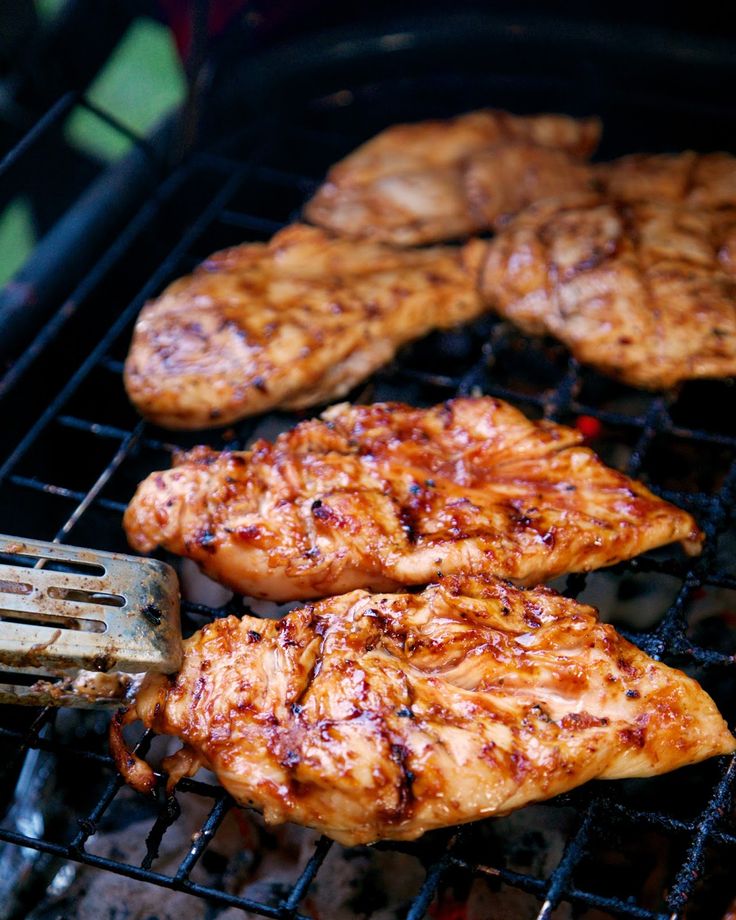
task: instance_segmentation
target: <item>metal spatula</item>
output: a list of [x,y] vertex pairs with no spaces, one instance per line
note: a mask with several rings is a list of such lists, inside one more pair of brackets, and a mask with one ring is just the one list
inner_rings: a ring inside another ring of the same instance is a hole
[[182,653],[181,644],[178,581],[172,568],[159,561],[0,535],[0,703],[85,706],[119,705],[125,686],[133,681],[132,675],[151,670],[169,673],[180,667]]

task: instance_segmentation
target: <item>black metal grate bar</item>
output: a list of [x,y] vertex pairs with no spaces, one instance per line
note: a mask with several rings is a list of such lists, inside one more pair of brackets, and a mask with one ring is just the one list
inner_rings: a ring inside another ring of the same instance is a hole
[[87,817],[78,819],[79,830],[70,843],[69,848],[71,852],[83,851],[89,838],[95,834],[99,822],[124,784],[121,776],[115,775],[108,782],[96,804]]
[[695,885],[702,871],[705,859],[705,850],[711,841],[717,824],[724,818],[731,804],[734,785],[736,784],[736,759],[731,758],[714,790],[711,798],[696,825],[696,829],[685,860],[679,870],[673,884],[667,900],[668,905],[672,911],[672,920],[677,920],[683,913]]
[[288,897],[282,903],[281,907],[284,918],[296,917],[297,908],[303,899],[322,865],[333,844],[331,840],[323,836],[317,842],[314,852],[307,862],[301,874],[294,885]]
[[112,458],[86,493],[72,513],[57,532],[54,538],[55,542],[64,540],[92,503],[98,500],[99,494],[120,466],[134,449],[143,430],[144,424],[141,420],[131,433],[123,440]]
[[595,798],[586,810],[578,828],[568,845],[557,867],[551,877],[544,902],[538,914],[538,920],[550,920],[553,912],[569,887],[573,871],[586,853],[590,837],[594,824],[600,800]]
[[453,857],[453,852],[459,841],[462,830],[449,838],[448,842],[442,855],[428,868],[424,882],[406,916],[406,920],[419,920],[426,915],[435,896],[443,876],[451,865]]
[[134,217],[70,295],[60,310],[49,320],[17,360],[0,379],[0,397],[6,396],[35,364],[43,352],[58,339],[69,322],[77,313],[80,307],[117,263],[126,256],[132,245],[160,213],[160,199],[182,180],[182,175],[176,174],[169,182],[164,184],[157,195],[143,205],[138,214]]
[[104,355],[109,345],[115,341],[137,313],[147,298],[151,297],[172,275],[180,258],[193,241],[197,239],[215,215],[237,188],[242,178],[242,170],[228,178],[221,189],[190,229],[173,248],[133,301],[128,305],[84,362],[54,399],[0,468],[1,481],[17,464],[47,426],[59,413],[68,400],[85,380],[90,372]]
[[11,776],[14,769],[19,763],[29,749],[38,748],[43,748],[46,739],[41,737],[41,733],[53,718],[54,713],[47,708],[39,713],[25,732],[21,733],[13,733],[16,740],[20,742],[13,754],[3,765],[0,776],[4,780]]
[[229,810],[233,807],[232,799],[221,791],[201,829],[198,833],[188,853],[178,867],[175,877],[179,883],[188,879],[192,870],[203,854],[207,846],[214,836]]
[[83,95],[79,100],[80,105],[101,121],[129,140],[139,148],[159,170],[163,171],[164,163],[152,144],[133,129],[118,119],[109,112],[93,103]]
[[127,506],[123,503],[117,502],[95,496],[90,499],[88,493],[76,491],[60,486],[17,475],[11,475],[8,480],[15,485],[31,490],[61,497],[76,501],[81,508],[83,502],[85,511],[93,502],[103,508],[117,514],[122,514]]
[[[182,891],[224,907],[235,907],[278,920],[282,917],[281,907],[275,907],[186,880],[179,881],[174,877],[83,851],[74,851],[68,846],[34,838],[12,831],[0,828],[0,840],[22,847],[27,847],[65,859],[112,872],[133,879],[154,884],[167,889]],[[293,920],[313,920],[308,916],[297,912]]]
[[[123,441],[132,433],[128,430],[113,426],[101,424],[72,416],[62,415],[56,419],[58,424],[81,431],[85,431],[102,438]],[[178,449],[177,445],[149,437],[140,438],[141,445],[150,449],[172,453]]]
[[14,165],[21,160],[46,132],[61,122],[78,101],[79,96],[75,91],[70,91],[62,96],[54,103],[48,109],[25,134],[14,147],[9,150],[0,161],[0,177]]

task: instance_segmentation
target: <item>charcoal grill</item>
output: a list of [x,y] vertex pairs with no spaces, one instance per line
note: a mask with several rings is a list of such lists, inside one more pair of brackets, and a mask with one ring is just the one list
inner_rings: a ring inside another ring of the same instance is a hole
[[[0,468],[0,530],[38,539],[55,539],[107,550],[125,550],[120,518],[138,480],[169,463],[172,450],[204,441],[216,447],[245,446],[265,425],[286,426],[298,417],[280,412],[204,434],[170,433],[141,422],[125,398],[120,374],[132,325],[144,301],[211,252],[246,240],[262,240],[295,218],[328,166],[381,127],[397,121],[449,115],[487,104],[519,111],[553,110],[602,115],[606,128],[602,156],[638,149],[733,148],[735,49],[727,40],[597,24],[494,17],[476,12],[439,18],[423,14],[409,21],[359,24],[306,35],[256,54],[248,50],[247,34],[235,27],[209,63],[210,90],[187,115],[199,128],[199,142],[170,166],[171,126],[152,139],[134,137],[134,151],[100,180],[84,211],[91,224],[123,191],[134,196],[81,252],[79,234],[68,227],[57,233],[51,279],[47,259],[35,258],[22,276],[23,328],[4,343],[15,348],[0,388],[5,435]],[[650,579],[665,579],[670,595],[647,630],[621,625],[622,631],[649,654],[690,670],[713,695],[733,727],[736,637],[723,618],[691,623],[692,605],[715,592],[736,608],[732,523],[736,497],[736,418],[733,387],[727,382],[694,383],[661,395],[630,390],[578,365],[555,342],[528,340],[500,321],[488,317],[461,331],[433,335],[409,348],[352,395],[361,400],[396,399],[428,405],[454,395],[480,392],[505,398],[529,414],[579,426],[603,457],[694,514],[708,536],[704,554],[691,561],[672,548],[643,556],[612,570],[621,593],[642,591]],[[401,907],[407,919],[438,915],[438,894],[465,888],[474,877],[519,889],[538,899],[538,919],[549,918],[561,902],[615,916],[657,920],[721,917],[736,888],[726,869],[736,858],[736,827],[731,810],[736,759],[725,758],[643,783],[592,784],[549,804],[546,809],[574,808],[575,822],[558,865],[543,877],[514,871],[497,849],[484,849],[483,824],[431,835],[414,845],[395,844],[421,859],[425,880]],[[1,841],[259,915],[287,920],[308,920],[307,897],[333,844],[322,838],[288,893],[273,902],[198,883],[191,876],[233,804],[220,787],[192,779],[181,781],[175,795],[204,797],[212,808],[174,873],[156,867],[159,843],[180,812],[176,802],[159,799],[142,865],[95,854],[88,846],[123,785],[99,736],[90,728],[74,743],[56,733],[53,710],[0,713],[4,794],[6,803],[24,756],[33,748],[52,753],[59,768],[78,763],[96,798],[65,824],[29,833],[7,822],[0,828]],[[618,849],[625,863],[633,839],[646,832],[666,841],[673,854],[658,892],[629,891],[602,855],[604,844]],[[54,101],[0,165],[0,180],[10,183],[41,137],[58,129],[74,106],[88,104],[74,88]],[[244,609],[237,597],[217,609],[185,601],[182,611],[186,633],[210,619]],[[600,575],[570,576],[562,587],[569,595],[587,597]],[[19,310],[17,282],[0,303],[6,321]],[[125,132],[123,113],[98,113]],[[63,247],[74,245],[75,259],[65,263]]]

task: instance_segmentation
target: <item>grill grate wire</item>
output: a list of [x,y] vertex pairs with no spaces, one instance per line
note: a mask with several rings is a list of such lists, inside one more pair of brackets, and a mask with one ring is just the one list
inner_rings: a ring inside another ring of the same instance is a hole
[[[233,244],[249,234],[262,239],[292,220],[320,176],[282,167],[287,145],[320,141],[319,128],[273,129],[243,157],[196,152],[165,178],[68,299],[75,309],[52,317],[0,384],[0,399],[19,399],[13,389],[39,371],[41,357],[54,349],[76,313],[92,303],[111,272],[127,265],[141,239],[166,228],[168,249],[141,278],[134,296],[111,314],[112,321],[13,446],[0,467],[0,495],[31,493],[63,502],[67,511],[53,536],[62,541],[73,538],[88,520],[106,517],[110,529],[118,527],[126,503],[110,495],[108,487],[128,470],[131,482],[157,467],[153,458],[190,444],[186,437],[157,430],[128,411],[127,424],[102,412],[91,418],[73,407],[80,394],[89,400],[98,377],[122,393],[121,358],[133,322],[143,303],[179,274],[191,268],[210,246],[217,249],[224,234]],[[633,443],[625,465],[629,475],[646,474],[654,443],[663,436],[690,447],[725,451],[731,462],[715,490],[673,490],[649,475],[649,485],[660,494],[693,510],[707,534],[706,552],[694,561],[660,553],[649,554],[613,568],[617,574],[659,574],[680,583],[673,602],[649,631],[620,630],[651,655],[695,663],[706,673],[733,669],[734,657],[693,640],[688,631],[687,604],[703,587],[736,591],[736,576],[718,556],[719,539],[734,515],[736,488],[736,432],[682,424],[672,414],[678,395],[647,396],[634,414],[590,398],[596,377],[573,360],[563,360],[561,373],[552,384],[521,384],[496,370],[524,341],[500,322],[475,337],[471,360],[455,374],[431,361],[428,370],[402,360],[375,375],[369,393],[378,396],[414,390],[425,403],[475,391],[507,399],[531,413],[563,422],[584,415],[628,436]],[[405,916],[411,920],[425,917],[448,873],[493,879],[531,894],[541,902],[537,920],[547,920],[561,901],[645,920],[674,920],[685,915],[710,852],[733,860],[736,836],[725,821],[736,780],[736,760],[724,757],[699,815],[693,820],[623,802],[606,784],[590,785],[560,799],[578,809],[578,823],[556,868],[544,879],[468,856],[462,847],[471,832],[468,828],[433,835],[435,857],[425,861],[426,875]],[[159,812],[151,828],[141,866],[89,852],[87,846],[123,785],[109,756],[81,745],[71,745],[54,737],[54,712],[44,709],[26,730],[0,727],[0,739],[16,748],[3,773],[6,778],[30,748],[48,752],[59,758],[81,758],[107,776],[95,803],[66,842],[31,836],[0,827],[0,840],[170,889],[280,920],[310,920],[299,910],[333,844],[322,837],[287,895],[275,905],[197,883],[190,876],[234,803],[220,787],[188,778],[179,783],[176,796],[196,795],[211,800],[211,810],[173,874],[153,869],[161,838],[180,813],[177,805],[161,797]],[[581,883],[576,871],[590,854],[591,843],[610,826],[648,827],[685,841],[685,853],[659,911]],[[90,484],[80,488],[37,474],[28,459],[49,443],[72,452],[82,436],[114,450],[109,460]],[[183,230],[166,224],[166,209],[206,174],[214,190]],[[83,98],[63,96],[0,165],[11,165],[38,136]],[[261,187],[287,189],[297,201],[279,212],[243,204],[243,191]],[[217,609],[185,601],[182,611],[191,630],[208,619],[239,610],[237,598]],[[247,420],[220,437],[228,445],[246,445],[259,420]],[[586,576],[569,576],[566,593],[576,597],[586,588]],[[435,335],[431,348],[442,357],[446,339]],[[335,149],[335,133],[324,132],[324,149]],[[353,145],[352,137],[336,137],[342,153]],[[219,436],[199,435],[210,443]]]

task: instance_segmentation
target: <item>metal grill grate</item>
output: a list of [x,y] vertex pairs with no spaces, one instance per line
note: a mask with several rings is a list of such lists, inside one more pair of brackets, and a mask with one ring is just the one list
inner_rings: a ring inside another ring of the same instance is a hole
[[[136,483],[149,472],[166,465],[171,451],[204,440],[217,447],[246,445],[264,419],[248,420],[225,431],[196,436],[161,431],[138,420],[125,398],[119,374],[132,324],[144,301],[215,248],[268,236],[298,215],[300,206],[328,165],[354,146],[355,138],[335,130],[343,100],[333,101],[329,131],[323,128],[324,101],[304,115],[303,124],[262,124],[240,136],[224,154],[195,153],[163,181],[68,298],[69,307],[50,320],[1,383],[11,431],[20,431],[0,468],[0,524],[8,532],[108,549],[124,549],[119,519]],[[698,637],[688,620],[689,604],[704,590],[736,591],[736,572],[724,559],[723,536],[736,506],[736,426],[728,410],[733,392],[726,383],[690,385],[677,394],[647,395],[621,387],[581,367],[552,342],[529,342],[502,323],[487,318],[466,331],[434,335],[410,348],[354,395],[359,399],[401,399],[429,404],[456,394],[481,392],[507,399],[531,414],[570,423],[586,418],[594,445],[609,461],[646,480],[656,492],[694,512],[708,536],[704,554],[690,561],[670,550],[645,555],[612,570],[621,578],[655,575],[671,578],[673,599],[649,631],[620,630],[651,655],[693,667],[727,715],[735,671],[732,639]],[[698,792],[687,817],[676,800],[679,779],[651,779],[643,796],[628,784],[592,784],[551,804],[575,807],[578,823],[555,870],[543,878],[517,872],[477,848],[478,826],[429,835],[428,841],[394,848],[418,854],[426,869],[425,879],[407,910],[409,920],[423,918],[448,879],[481,877],[528,892],[542,902],[537,918],[549,918],[562,900],[625,917],[670,920],[699,902],[699,879],[713,860],[732,861],[736,852],[736,827],[728,814],[736,775],[736,759],[689,769],[686,789]],[[88,765],[100,779],[97,803],[65,833],[36,836],[0,827],[0,840],[279,920],[308,918],[303,902],[333,844],[322,838],[288,893],[277,903],[266,903],[195,882],[191,875],[233,804],[220,787],[183,779],[175,794],[211,799],[211,811],[173,874],[156,871],[157,846],[179,812],[175,802],[161,800],[141,866],[94,854],[87,848],[123,784],[98,744],[69,744],[54,736],[54,712],[45,710],[28,727],[0,728],[0,739],[14,751],[2,770],[7,785],[27,751],[33,748]],[[596,846],[605,836],[635,833],[647,827],[677,841],[681,858],[656,907],[597,884]],[[185,628],[191,632],[208,619],[242,609],[237,598],[219,609],[184,603]],[[580,595],[593,577],[570,576],[565,589],[570,596]],[[450,111],[466,108],[459,96],[444,100]],[[296,417],[273,413],[269,420],[284,426]],[[361,96],[354,94],[351,112],[360,107]]]

